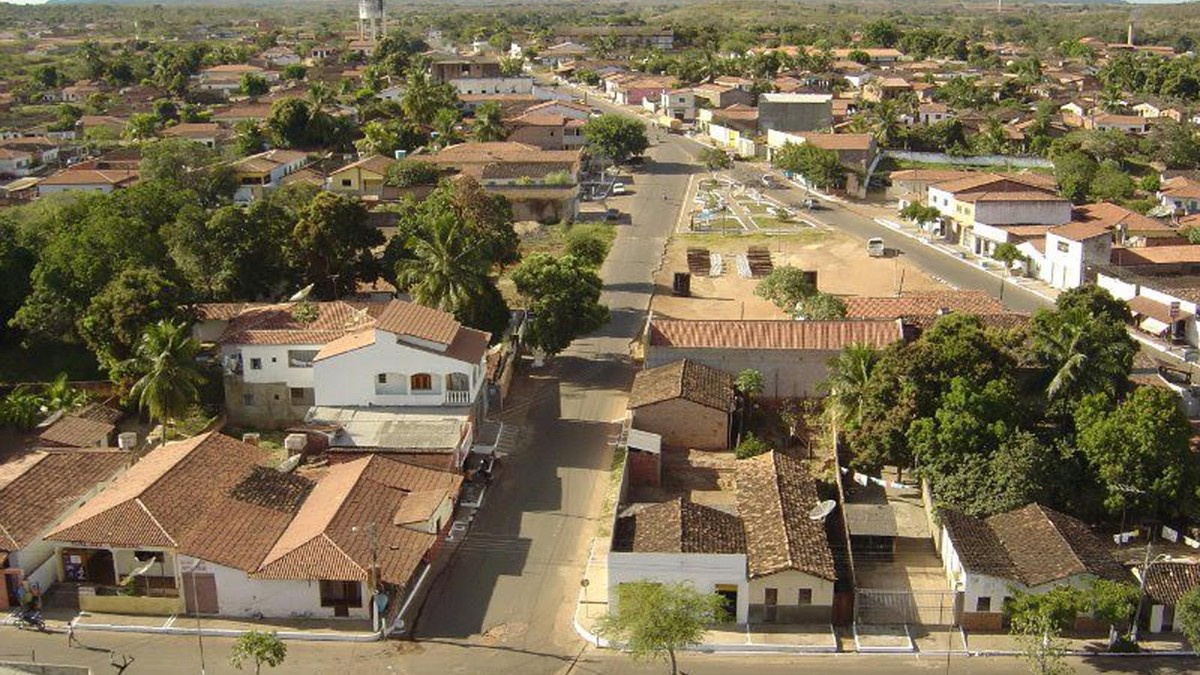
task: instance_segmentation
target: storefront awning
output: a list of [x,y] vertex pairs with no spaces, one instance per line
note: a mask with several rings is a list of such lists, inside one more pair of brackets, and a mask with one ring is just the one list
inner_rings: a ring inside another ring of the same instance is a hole
[[1170,328],[1169,324],[1157,320],[1151,317],[1145,317],[1139,322],[1138,327],[1143,331],[1158,336],[1162,336]]
[[1130,299],[1127,303],[1132,313],[1147,318],[1151,318],[1160,323],[1168,325],[1192,316],[1191,312],[1180,309],[1175,317],[1171,317],[1169,305],[1156,301],[1144,296],[1138,296]]

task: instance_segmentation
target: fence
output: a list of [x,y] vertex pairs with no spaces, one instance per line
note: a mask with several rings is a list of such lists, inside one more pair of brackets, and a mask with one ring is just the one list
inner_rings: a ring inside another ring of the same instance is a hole
[[958,626],[962,601],[962,593],[957,591],[923,590],[897,590],[857,589],[855,596],[855,620],[856,624],[880,625],[918,624],[928,626]]
[[987,155],[961,157],[953,156],[942,153],[896,150],[887,150],[882,153],[892,159],[939,164],[945,164],[967,166],[987,166],[1052,169],[1054,167],[1053,162],[1045,158],[1028,156]]

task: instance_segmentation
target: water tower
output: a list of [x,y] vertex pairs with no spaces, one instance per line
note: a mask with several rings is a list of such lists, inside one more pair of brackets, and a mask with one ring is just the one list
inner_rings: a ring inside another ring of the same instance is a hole
[[384,0],[358,0],[358,26],[360,39],[369,39],[374,42],[383,34],[385,22]]

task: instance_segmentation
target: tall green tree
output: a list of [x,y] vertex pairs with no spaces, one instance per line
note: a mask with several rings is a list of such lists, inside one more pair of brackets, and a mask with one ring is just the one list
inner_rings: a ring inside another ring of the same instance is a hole
[[882,355],[879,351],[867,344],[857,343],[845,347],[831,363],[830,375],[824,386],[830,391],[827,403],[829,410],[842,428],[858,428],[862,423],[866,392],[872,371]]
[[757,296],[770,301],[782,310],[790,315],[794,313],[801,301],[817,293],[817,289],[801,269],[790,266],[781,266],[775,268],[757,284],[754,291]]
[[178,316],[182,297],[180,289],[157,270],[149,268],[130,268],[121,272],[96,295],[79,321],[79,332],[85,342],[114,379],[120,378],[122,368],[131,357],[147,326],[161,320],[170,320]]
[[1190,448],[1191,426],[1179,408],[1177,395],[1170,391],[1153,387],[1141,387],[1115,407],[1106,394],[1093,394],[1082,399],[1075,411],[1078,447],[1090,461],[1107,489],[1106,508],[1115,515],[1128,507],[1166,517],[1189,516],[1199,513],[1197,489],[1200,484],[1196,459]]
[[1193,587],[1183,594],[1175,608],[1175,623],[1186,638],[1193,651],[1200,651],[1200,587]]
[[1018,591],[1009,603],[1010,632],[1019,637],[1024,657],[1034,675],[1066,675],[1072,671],[1065,659],[1067,651],[1059,635],[1072,626],[1077,615],[1085,608],[1086,602],[1080,590],[1066,586],[1059,586],[1046,593],[1034,594]]
[[1068,408],[1070,404],[1089,394],[1098,393],[1114,397],[1129,388],[1128,378],[1137,347],[1122,323],[1114,322],[1111,317],[1086,312],[1083,308],[1041,310],[1033,318],[1031,328],[1032,335],[1031,350],[1036,362],[1044,368],[1046,397],[1059,413]]
[[819,189],[834,189],[842,187],[845,183],[846,170],[842,165],[836,152],[816,147],[809,143],[792,144],[788,143],[776,153],[773,161],[776,168],[801,175],[806,181]]
[[169,437],[169,426],[171,421],[186,413],[187,409],[199,399],[199,387],[204,381],[195,359],[201,345],[190,337],[190,330],[186,323],[163,320],[148,326],[137,346],[130,371],[141,374],[131,389],[131,395],[150,416],[151,420],[164,424],[164,437]]
[[475,140],[483,142],[503,141],[507,136],[507,131],[503,124],[502,111],[498,103],[494,101],[488,101],[476,108],[474,115],[474,122],[472,129]]
[[527,258],[512,274],[512,278],[531,315],[528,336],[532,346],[551,356],[563,351],[575,338],[600,328],[609,320],[609,309],[599,302],[602,283],[595,271],[568,255],[557,258],[545,253],[537,253]]
[[294,265],[308,282],[314,284],[319,297],[332,299],[355,287],[357,281],[377,278],[378,271],[372,250],[384,243],[384,236],[369,222],[366,207],[358,200],[328,192],[321,192],[299,212],[299,217],[293,230],[289,252]]
[[588,120],[582,128],[583,134],[594,154],[608,159],[618,165],[623,164],[633,157],[642,155],[649,147],[645,124],[639,120],[616,114],[604,114]]
[[689,584],[662,584],[647,582],[622,583],[619,588],[617,605],[597,621],[597,634],[623,646],[637,659],[665,659],[672,675],[678,674],[677,651],[702,642],[705,633],[711,625],[727,620],[723,597],[714,593],[702,594]]

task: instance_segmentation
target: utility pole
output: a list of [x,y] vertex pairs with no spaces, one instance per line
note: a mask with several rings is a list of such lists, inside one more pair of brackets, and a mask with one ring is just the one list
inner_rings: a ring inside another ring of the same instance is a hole
[[[378,592],[379,585],[378,538],[378,532],[376,523],[372,522],[361,528],[368,535],[369,547],[371,558],[371,566],[368,577],[369,595],[376,630],[380,630],[382,626],[382,617],[378,615],[378,609],[375,603],[375,597]],[[360,527],[355,527],[351,530],[355,532],[360,531]]]
[[201,670],[200,671],[201,675],[205,675],[206,670],[202,631],[201,625],[200,610],[198,602],[198,587],[196,583],[196,568],[199,564],[199,560],[194,560],[190,571],[192,579],[193,612],[195,613]]

